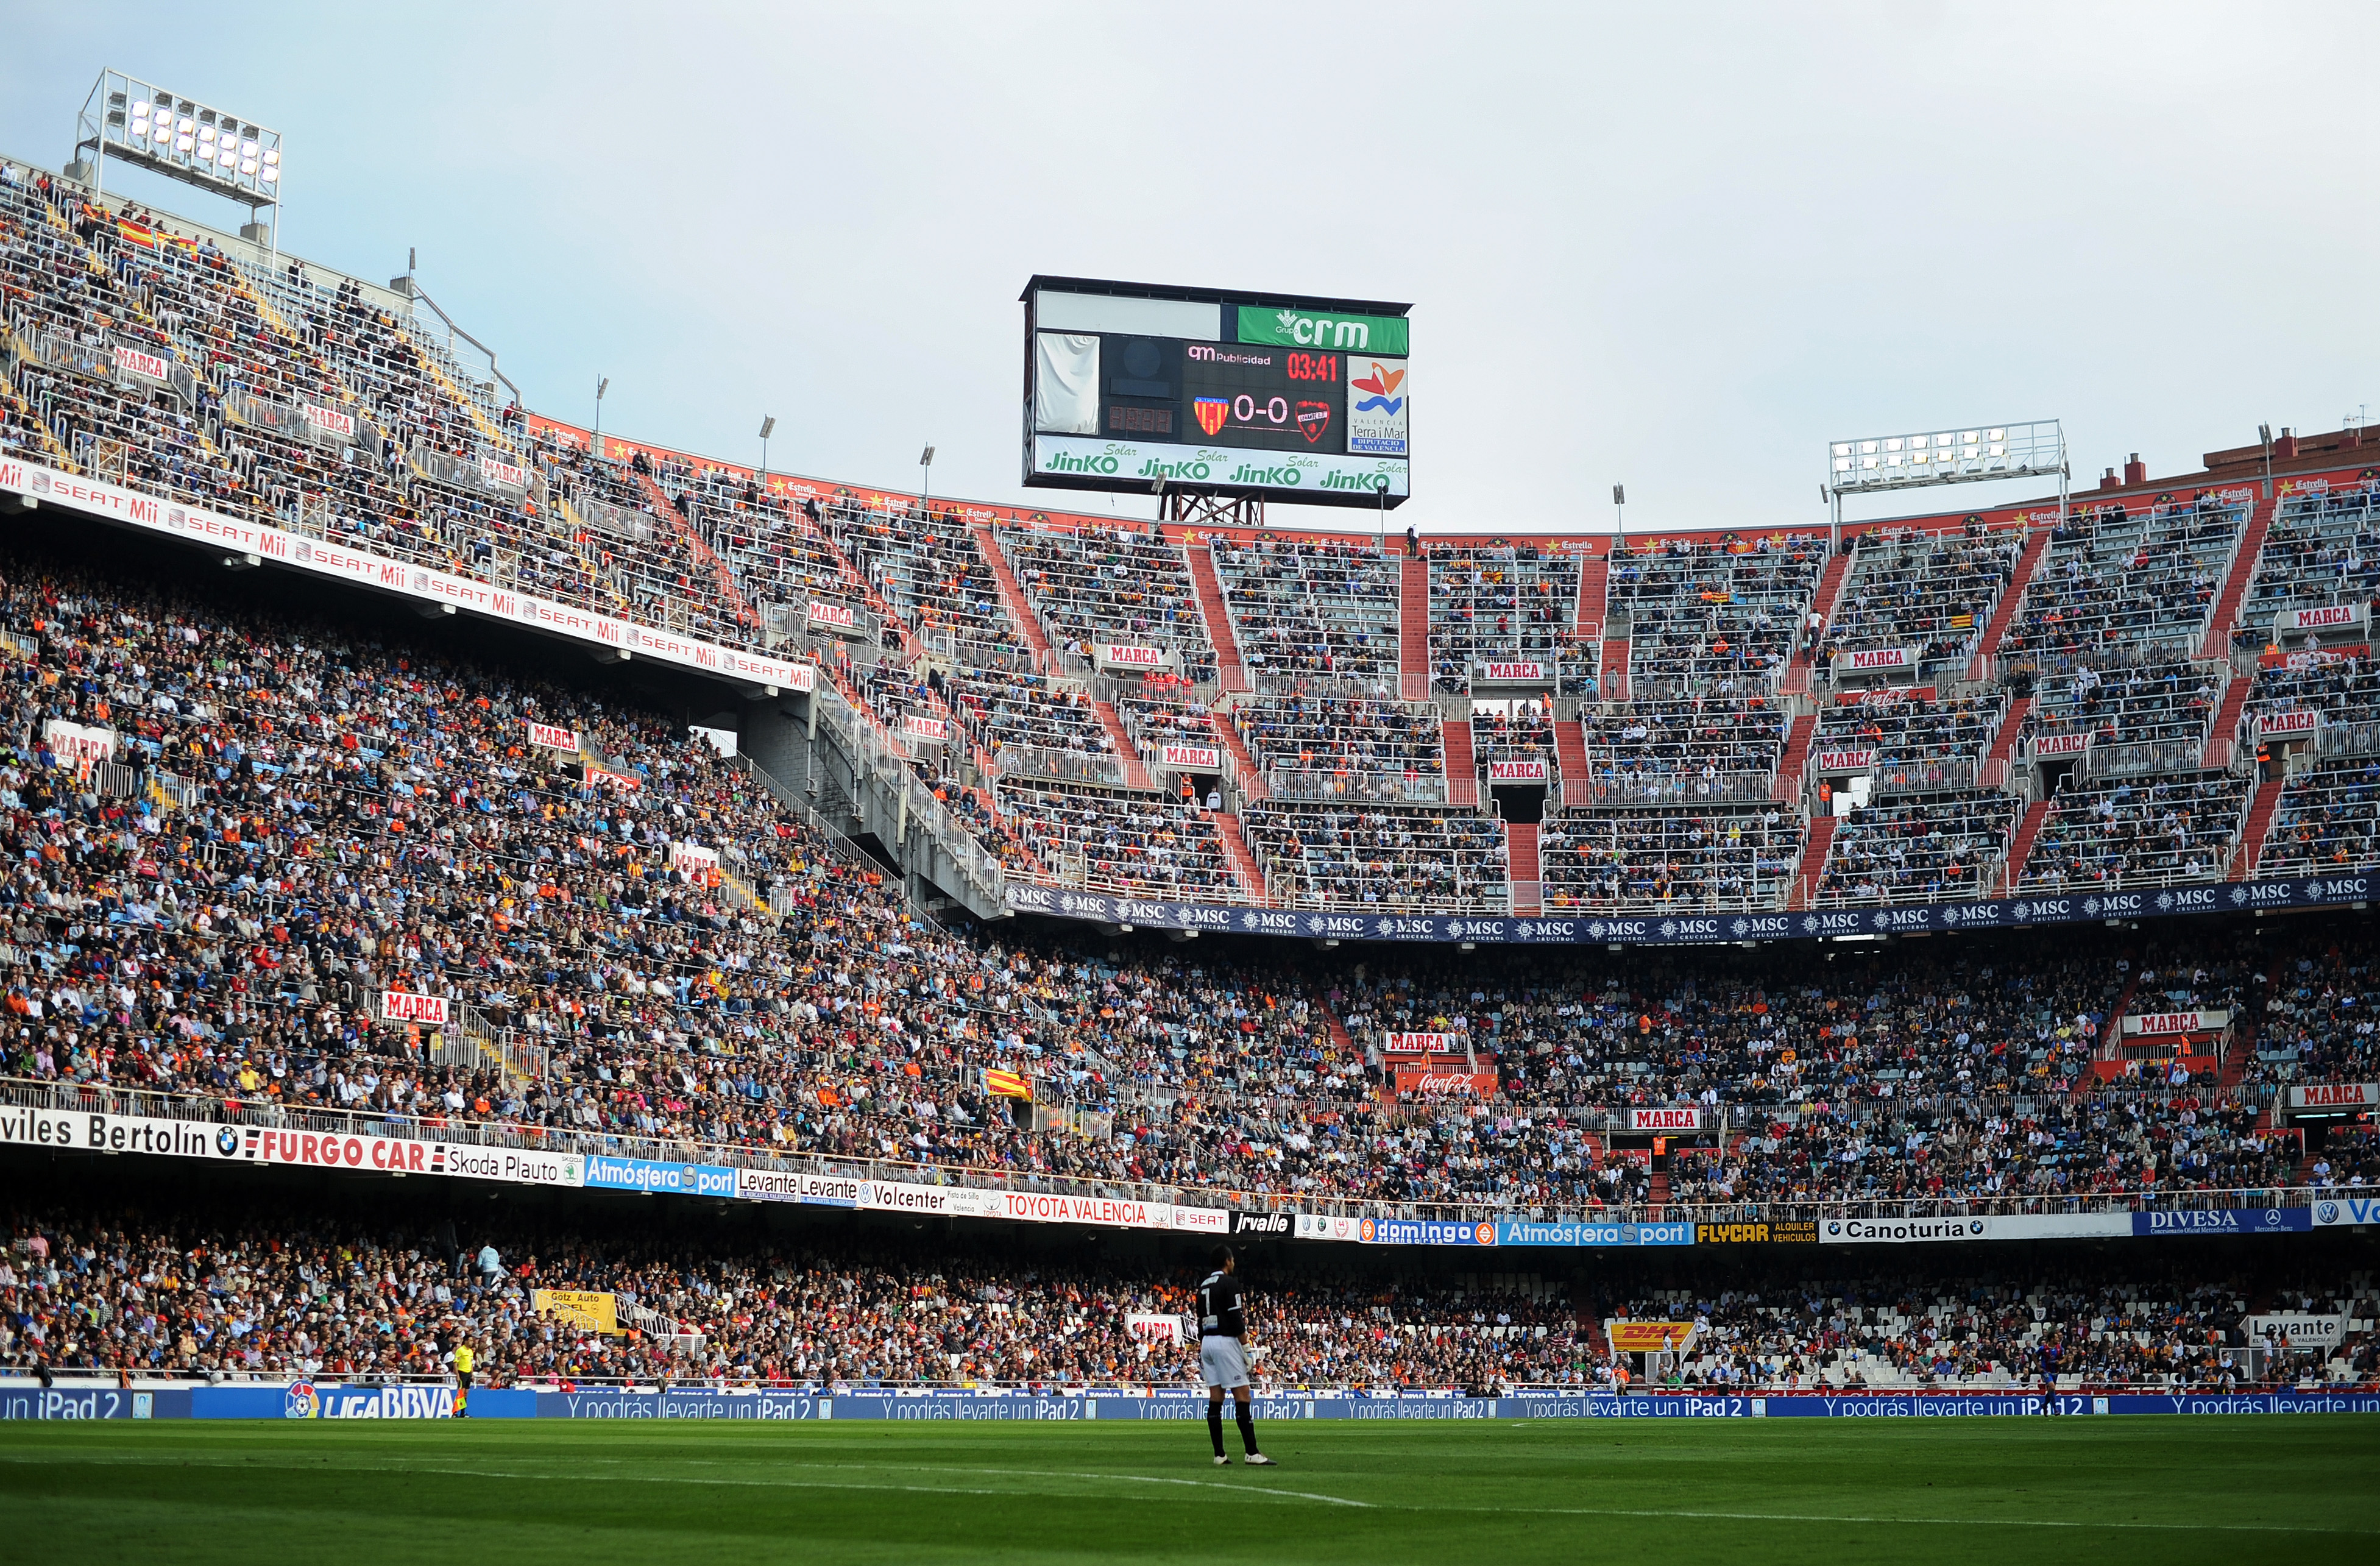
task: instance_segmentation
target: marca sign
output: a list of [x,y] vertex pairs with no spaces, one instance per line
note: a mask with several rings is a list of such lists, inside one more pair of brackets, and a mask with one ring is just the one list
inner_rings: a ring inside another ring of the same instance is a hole
[[1542,760],[1525,759],[1503,761],[1489,761],[1488,777],[1490,783],[1542,783],[1548,780],[1548,764]]
[[2127,1014],[2122,1020],[2120,1032],[2126,1037],[2173,1037],[2218,1032],[2229,1025],[2228,1010],[2212,1010]]
[[1484,665],[1484,680],[1488,683],[1517,684],[1536,684],[1548,682],[1550,678],[1546,664],[1538,661],[1491,662]]
[[395,989],[384,989],[382,994],[382,1015],[387,1021],[417,1023],[438,1026],[447,1026],[450,1021],[449,1002],[445,998]]
[[1702,1115],[1699,1106],[1657,1108],[1632,1108],[1628,1111],[1629,1129],[1632,1133],[1694,1133],[1702,1130]]
[[2313,734],[2319,730],[2322,714],[2318,709],[2299,709],[2281,711],[2261,713],[2258,718],[2258,733],[2260,737],[2266,738]]
[[1130,644],[1100,644],[1099,660],[1104,665],[1137,669],[1158,669],[1166,665],[1165,650],[1158,647]]
[[902,731],[905,738],[916,742],[939,745],[948,741],[948,722],[944,720],[925,714],[910,713],[904,715]]
[[1409,352],[1408,322],[1402,318],[1330,314],[1290,309],[1244,306],[1237,307],[1238,341],[1245,343],[1334,349],[1402,356]]
[[1852,673],[1913,672],[1918,664],[1915,649],[1904,647],[1850,650],[1836,654],[1834,664],[1839,671]]
[[2288,1091],[2288,1105],[2293,1111],[2367,1111],[2380,1108],[2380,1084],[2316,1084],[2289,1087]]
[[2035,736],[2030,743],[2030,754],[2036,759],[2084,755],[2094,739],[2095,731],[2082,731]]
[[358,423],[352,415],[305,403],[300,408],[301,416],[307,424],[325,433],[346,441],[355,441]]
[[856,611],[848,605],[813,600],[807,603],[807,619],[809,624],[846,632],[856,632],[859,626]]
[[1220,770],[1220,753],[1219,747],[1168,742],[1160,747],[1161,764],[1168,768],[1196,771],[1216,771]]
[[2282,610],[2277,614],[2275,637],[2342,630],[2362,629],[2368,621],[2368,604],[2360,602]]
[[42,744],[54,756],[64,761],[111,760],[115,753],[116,736],[112,730],[54,719],[46,721],[43,726]]
[[579,753],[581,747],[579,736],[577,730],[528,722],[527,728],[530,743],[538,747],[573,754]]
[[164,382],[169,379],[170,364],[165,358],[118,345],[113,351],[115,367],[123,373],[158,382]]
[[1388,1054],[1420,1054],[1463,1053],[1463,1048],[1453,1040],[1452,1036],[1440,1032],[1389,1032],[1383,1035],[1382,1052]]
[[1877,763],[1877,751],[1872,747],[1845,749],[1823,750],[1817,753],[1816,769],[1819,773],[1848,773],[1872,771]]

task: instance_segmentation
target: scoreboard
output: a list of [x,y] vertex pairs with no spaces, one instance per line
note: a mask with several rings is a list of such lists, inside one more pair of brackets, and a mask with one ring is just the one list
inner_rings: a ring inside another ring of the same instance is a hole
[[1028,486],[1148,492],[1159,485],[1314,504],[1394,507],[1409,495],[1410,374],[1406,306],[1038,277],[1026,289],[1025,481]]

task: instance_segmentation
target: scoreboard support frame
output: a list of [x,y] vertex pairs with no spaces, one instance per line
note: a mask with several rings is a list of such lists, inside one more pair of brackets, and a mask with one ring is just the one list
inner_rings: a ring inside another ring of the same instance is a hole
[[1165,486],[1160,492],[1160,521],[1201,528],[1241,528],[1259,530],[1265,527],[1265,501],[1260,494],[1233,493],[1215,490]]

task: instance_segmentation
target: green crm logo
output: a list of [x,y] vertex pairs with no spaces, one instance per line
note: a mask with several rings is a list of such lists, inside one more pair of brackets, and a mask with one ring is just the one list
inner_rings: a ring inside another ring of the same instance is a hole
[[1405,319],[1366,316],[1333,316],[1295,310],[1243,306],[1238,308],[1238,337],[1241,342],[1366,352],[1402,356],[1408,352],[1408,322]]

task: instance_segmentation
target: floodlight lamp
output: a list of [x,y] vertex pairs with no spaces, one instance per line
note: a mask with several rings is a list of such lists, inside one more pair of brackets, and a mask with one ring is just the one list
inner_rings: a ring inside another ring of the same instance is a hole
[[268,165],[277,166],[280,162],[280,152],[276,150],[266,150],[262,154],[261,161]]
[[2263,423],[2258,427],[2261,443],[2270,444],[2273,439],[2271,426],[2267,423]]
[[764,419],[758,437],[764,440],[771,438],[776,420],[773,416],[764,416]]
[[934,459],[935,454],[935,448],[932,444],[929,444],[924,447],[919,462],[921,466],[929,466]]
[[259,178],[268,184],[276,183],[281,175],[279,169],[268,164],[260,172]]
[[1834,462],[1834,470],[1839,473],[1848,471],[1852,468],[1852,464],[1851,458],[1840,456]]

